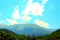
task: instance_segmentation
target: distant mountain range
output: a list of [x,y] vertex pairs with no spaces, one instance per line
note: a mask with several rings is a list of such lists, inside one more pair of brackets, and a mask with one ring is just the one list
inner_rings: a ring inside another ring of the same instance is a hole
[[17,24],[15,25],[0,25],[0,29],[7,29],[12,31],[16,33],[17,34],[22,34],[29,35],[33,35],[33,34],[37,36],[42,36],[48,34],[49,34],[54,31],[50,31],[52,30],[46,28],[40,27],[34,24]]

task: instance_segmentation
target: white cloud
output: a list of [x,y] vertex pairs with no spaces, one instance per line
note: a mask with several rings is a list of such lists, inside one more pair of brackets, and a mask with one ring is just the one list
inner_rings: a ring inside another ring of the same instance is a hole
[[6,19],[9,24],[12,25],[19,23],[15,20],[10,19]]
[[27,5],[25,9],[26,10],[23,10],[22,14],[25,15],[29,15],[32,9],[32,0],[28,0]]
[[19,24],[25,24],[27,22],[19,22]]
[[45,5],[48,0],[43,0],[42,3],[42,5]]
[[41,27],[48,28],[49,27],[48,23],[42,21],[38,19],[36,19],[35,22],[35,24]]
[[21,20],[22,19],[24,21],[30,21],[31,19],[31,17],[29,16],[22,16]]
[[19,19],[20,18],[19,9],[18,11],[18,7],[17,5],[14,9],[14,11],[12,15],[12,18],[15,19]]
[[[43,16],[44,6],[45,5],[42,5],[37,2],[33,2],[33,0],[28,0],[27,5],[25,9],[26,10],[23,10],[22,14],[24,15],[28,15],[32,14],[34,16]],[[43,0],[42,4],[46,3],[47,0]]]
[[38,15],[42,16],[43,14],[44,8],[45,7],[41,5],[37,2],[35,2],[34,4],[33,2],[32,14],[32,15],[36,16],[40,16]]
[[15,19],[19,19],[20,17],[19,10],[15,10],[12,15],[12,18]]
[[19,13],[18,7],[20,6],[16,6],[12,15],[12,18],[15,19],[19,19],[25,21],[30,21],[31,19],[31,17],[26,15],[21,16]]

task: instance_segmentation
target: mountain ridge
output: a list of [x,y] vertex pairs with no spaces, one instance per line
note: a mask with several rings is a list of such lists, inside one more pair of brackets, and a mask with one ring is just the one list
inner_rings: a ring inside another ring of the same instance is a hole
[[[38,26],[34,24],[17,24],[13,25],[1,25],[2,28],[6,27],[4,28],[7,29],[11,30],[17,34],[25,34],[29,35],[33,34],[33,32],[36,36],[39,35],[44,36],[42,35],[51,34],[49,33],[53,32],[48,29],[41,27]],[[10,27],[11,27],[11,28],[10,29]],[[30,34],[30,33],[31,33],[32,34]]]

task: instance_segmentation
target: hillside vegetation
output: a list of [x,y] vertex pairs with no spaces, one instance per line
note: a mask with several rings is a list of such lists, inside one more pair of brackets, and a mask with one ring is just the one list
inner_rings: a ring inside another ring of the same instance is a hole
[[22,34],[24,35],[20,34],[17,34],[9,30],[4,29],[0,29],[0,40],[60,40],[60,29],[57,30],[48,35],[40,36],[35,36],[34,34],[31,36],[27,35],[29,36]]

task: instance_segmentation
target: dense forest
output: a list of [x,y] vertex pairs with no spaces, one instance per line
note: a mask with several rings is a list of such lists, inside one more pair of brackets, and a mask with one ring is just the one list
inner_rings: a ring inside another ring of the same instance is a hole
[[24,35],[20,34],[17,34],[9,30],[4,29],[0,29],[0,40],[60,40],[60,29],[57,30],[48,35],[40,36],[35,36],[34,34],[31,36],[27,35],[29,36],[22,34]]

